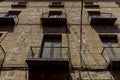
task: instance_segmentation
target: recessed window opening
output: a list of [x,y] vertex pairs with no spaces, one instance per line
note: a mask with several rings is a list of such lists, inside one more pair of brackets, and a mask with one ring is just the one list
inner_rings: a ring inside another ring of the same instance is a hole
[[62,5],[62,2],[52,2],[53,5]]
[[52,18],[58,18],[62,17],[62,11],[49,11],[49,17]]
[[60,58],[61,56],[61,47],[60,49],[61,43],[61,35],[44,35],[43,42],[43,43],[42,47],[43,45],[42,50],[40,56],[40,57],[45,58]]
[[100,17],[101,15],[100,16],[100,11],[88,11],[89,18],[88,16],[90,22],[91,18]]
[[118,35],[99,35],[100,39],[101,39],[102,43],[106,44],[110,43],[111,44],[118,43],[117,36]]
[[54,8],[63,8],[64,7],[64,3],[60,1],[54,1],[49,3],[49,7]]
[[4,16],[9,17],[16,18],[20,13],[20,11],[10,11]]
[[100,11],[88,11],[88,14],[91,15],[100,15]]
[[87,8],[99,8],[99,5],[97,3],[93,2],[84,2],[84,7]]

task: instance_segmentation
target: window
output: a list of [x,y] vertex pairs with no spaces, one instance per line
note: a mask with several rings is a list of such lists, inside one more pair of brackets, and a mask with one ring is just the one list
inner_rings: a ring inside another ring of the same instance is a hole
[[62,2],[52,2],[52,5],[62,5]]
[[50,2],[49,5],[50,8],[63,8],[64,7],[64,3],[59,1],[53,1],[55,2]]
[[88,14],[91,15],[100,15],[100,11],[88,11]]
[[11,5],[12,8],[26,8],[28,6],[25,4],[29,3],[26,1],[22,1],[18,2],[14,4]]
[[118,35],[99,35],[100,39],[101,39],[102,43],[106,44],[108,43],[115,44],[113,43],[118,43],[117,36]]
[[62,13],[62,11],[49,11],[49,14],[47,16],[48,18],[45,17],[43,22],[43,19],[41,19],[42,21],[42,26],[44,26],[43,29],[43,33],[69,33],[70,32],[68,28],[66,22],[67,24],[67,19],[65,13]]
[[88,18],[90,22],[91,18],[100,17],[100,11],[88,11],[89,18],[88,16]]
[[49,17],[52,18],[60,18],[62,15],[62,11],[49,11]]
[[9,11],[5,16],[7,17],[16,18],[20,13],[20,11]]
[[99,8],[99,5],[97,3],[91,2],[84,2],[84,7],[87,8]]
[[60,47],[61,45],[61,35],[44,35],[43,41],[43,45],[42,50],[40,57],[45,58],[60,58],[61,56],[61,51]]

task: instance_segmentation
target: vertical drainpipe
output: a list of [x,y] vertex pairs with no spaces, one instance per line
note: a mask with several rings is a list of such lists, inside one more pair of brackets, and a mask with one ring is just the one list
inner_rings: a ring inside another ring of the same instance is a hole
[[83,10],[83,0],[79,0],[81,1],[81,8],[80,12],[81,10],[80,19],[80,54],[79,52],[80,56],[80,62],[81,66],[79,70],[79,80],[83,79],[81,77],[81,69],[83,68],[82,61],[83,60],[82,57],[81,53],[82,51],[82,22]]
[[[83,0],[81,0],[81,8],[80,21],[80,59],[82,59],[82,54],[81,56],[82,48],[82,22],[83,10]],[[80,63],[83,69],[82,63],[82,60],[80,60]]]

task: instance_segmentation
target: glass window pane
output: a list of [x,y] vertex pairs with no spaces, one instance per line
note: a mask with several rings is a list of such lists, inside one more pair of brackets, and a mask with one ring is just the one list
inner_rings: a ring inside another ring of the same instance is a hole
[[44,41],[44,47],[51,47],[52,43],[49,41]]
[[[53,45],[54,47],[53,54],[53,58],[60,58],[60,42],[58,39],[58,41],[54,41]],[[55,48],[56,46],[57,48]],[[59,48],[58,48],[58,47],[59,47]]]
[[51,37],[47,36],[49,37],[45,37],[43,45],[42,57],[45,58],[60,58],[61,57],[60,54],[61,56],[60,51],[61,53],[60,49],[61,50],[60,46],[61,44],[61,40],[60,39],[62,38],[57,37],[53,37],[55,36]]
[[53,46],[56,47],[60,47],[60,42],[61,41],[57,40],[53,42]]
[[54,48],[53,54],[53,58],[60,58],[61,57],[60,54],[60,48]]
[[51,47],[51,43],[52,44],[49,40],[45,40],[44,43],[42,55],[43,58],[50,58],[50,56],[51,48],[44,48],[47,47]]
[[50,58],[50,54],[51,48],[43,48],[42,57],[43,58]]

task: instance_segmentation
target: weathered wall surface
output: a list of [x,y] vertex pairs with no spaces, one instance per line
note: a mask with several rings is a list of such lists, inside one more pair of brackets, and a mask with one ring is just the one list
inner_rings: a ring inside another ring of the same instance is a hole
[[[0,12],[7,12],[10,10],[20,10],[21,12],[19,16],[19,21],[17,25],[15,27],[13,32],[4,31],[0,31],[0,33],[4,33],[3,34],[0,39],[1,40],[0,43],[4,49],[6,53],[5,61],[4,62],[3,67],[14,67],[12,66],[24,67],[25,65],[25,61],[29,53],[30,47],[31,46],[41,46],[42,41],[43,37],[43,27],[42,27],[40,18],[42,17],[42,13],[45,12],[49,12],[49,10],[61,10],[66,13],[67,13],[68,26],[70,33],[67,35],[69,36],[68,41],[69,39],[70,55],[71,61],[73,68],[77,68],[82,67],[80,66],[86,67],[85,64],[89,67],[94,68],[102,68],[106,67],[106,63],[104,59],[100,54],[103,48],[102,47],[103,45],[99,37],[97,30],[92,27],[88,19],[88,15],[87,11],[100,11],[104,13],[113,13],[114,16],[118,18],[117,19],[116,23],[118,28],[120,28],[120,12],[119,14],[120,9],[119,6],[112,2],[107,3],[105,2],[99,2],[97,3],[101,6],[100,7],[99,9],[83,9],[83,13],[82,36],[83,43],[82,48],[82,58],[81,60],[80,53],[80,33],[80,29],[81,11],[80,13],[81,7],[81,3],[79,2],[65,2],[65,8],[59,9],[52,9],[48,7],[49,3],[48,1],[44,2],[45,1],[37,2],[29,2],[27,8],[23,9],[13,9],[11,8],[11,4],[14,4],[14,2],[6,2],[2,1],[4,2],[0,2]],[[103,72],[97,72],[83,71],[82,73],[81,71],[82,79],[85,80],[83,79],[94,80],[98,79],[103,80],[111,80],[111,75],[109,71]],[[0,80],[25,80],[25,77],[26,71],[16,70],[12,70],[14,71],[2,71],[1,73]],[[79,76],[79,71],[77,70],[75,70],[71,72],[72,78],[73,80],[77,80],[77,79]],[[67,37],[65,33],[63,34],[62,35],[62,46],[68,46]],[[119,40],[120,34],[112,29],[112,33],[110,32],[106,34],[117,34],[118,38],[118,42]],[[101,29],[97,29],[100,31],[101,33]],[[82,59],[82,63],[81,65],[81,61]],[[119,42],[118,45],[119,47]]]

